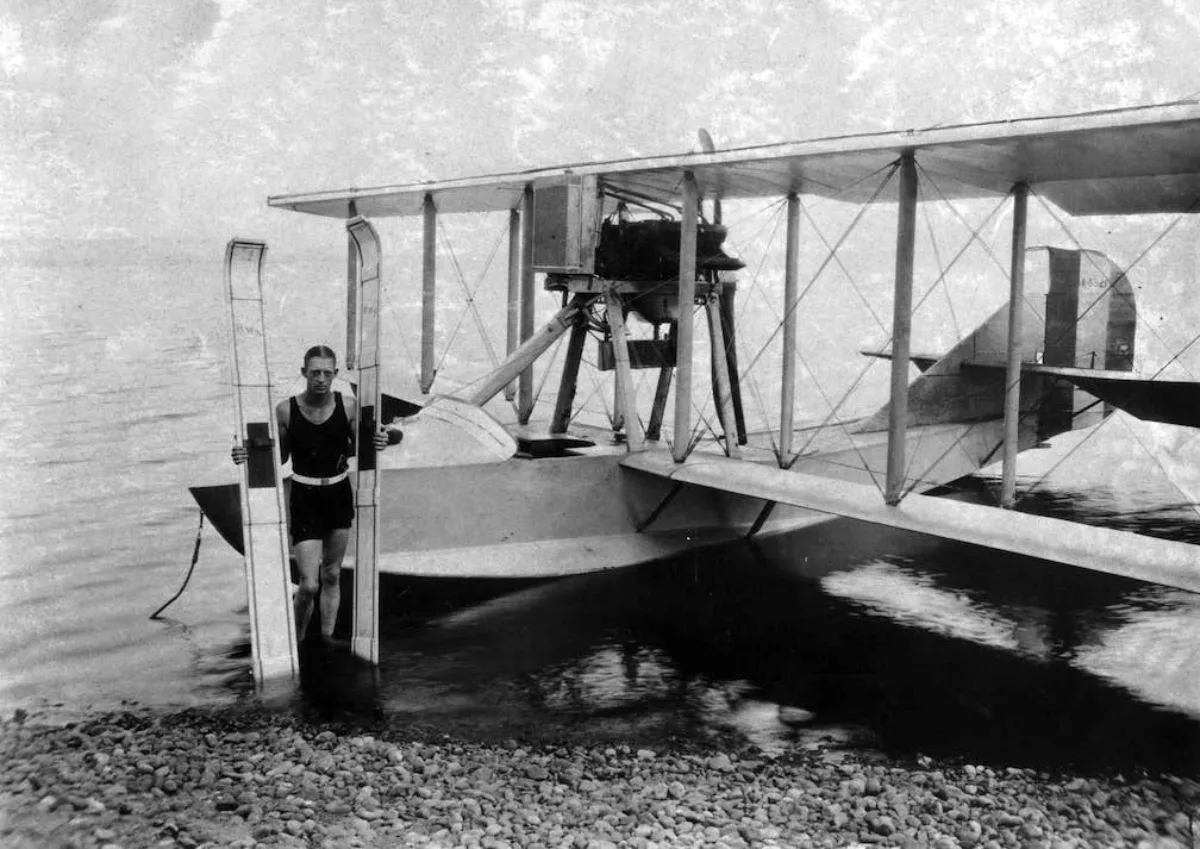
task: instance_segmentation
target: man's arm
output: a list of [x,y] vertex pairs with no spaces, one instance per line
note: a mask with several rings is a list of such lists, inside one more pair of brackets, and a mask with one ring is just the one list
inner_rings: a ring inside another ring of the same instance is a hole
[[290,455],[290,446],[288,437],[290,422],[290,399],[286,399],[277,404],[276,411],[280,456],[280,464],[286,462]]

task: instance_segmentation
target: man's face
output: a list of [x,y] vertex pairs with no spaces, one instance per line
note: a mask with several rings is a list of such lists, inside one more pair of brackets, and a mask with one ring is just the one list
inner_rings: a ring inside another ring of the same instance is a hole
[[307,362],[306,367],[301,370],[303,375],[306,379],[308,392],[315,395],[324,395],[331,390],[333,381],[338,372],[335,362],[332,358],[311,357]]

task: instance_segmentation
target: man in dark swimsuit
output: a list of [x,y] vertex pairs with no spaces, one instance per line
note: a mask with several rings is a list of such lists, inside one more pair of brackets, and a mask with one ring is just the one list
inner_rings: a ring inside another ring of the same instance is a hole
[[[357,405],[355,400],[331,389],[338,371],[334,352],[323,345],[307,350],[301,372],[307,384],[304,392],[279,403],[276,408],[282,461],[292,456],[293,472],[290,495],[290,533],[299,573],[299,585],[293,597],[298,642],[303,640],[312,614],[315,599],[320,589],[321,639],[327,644],[333,643],[333,633],[340,604],[340,572],[355,512],[353,491],[347,474],[348,458],[355,456],[355,435],[357,431]],[[378,431],[374,437],[376,451],[383,451],[389,443],[388,434]],[[235,463],[245,462],[246,450],[236,445],[231,454]]]

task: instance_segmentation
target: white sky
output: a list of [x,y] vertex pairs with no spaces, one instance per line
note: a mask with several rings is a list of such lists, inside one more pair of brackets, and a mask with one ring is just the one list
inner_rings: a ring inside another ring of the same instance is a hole
[[0,16],[0,237],[78,237],[145,234],[223,242],[233,233],[283,240],[316,224],[265,207],[267,194],[446,177],[581,160],[692,149],[697,127],[706,126],[722,146],[894,127],[1102,108],[1182,98],[1200,90],[1200,14],[1190,0],[967,0],[954,4],[897,0],[608,0],[346,0],[341,5],[317,0],[4,0]]

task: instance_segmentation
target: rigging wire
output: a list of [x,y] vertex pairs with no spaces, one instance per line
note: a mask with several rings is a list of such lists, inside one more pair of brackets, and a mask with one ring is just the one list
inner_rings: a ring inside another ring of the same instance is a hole
[[535,390],[531,405],[536,406],[539,401],[541,395],[544,387],[556,361],[563,344],[565,336],[560,336],[554,344],[550,359],[543,370],[542,376]]
[[1190,500],[1192,495],[1175,482],[1173,477],[1158,457],[1144,442],[1128,422],[1123,421],[1126,430],[1138,443],[1143,450],[1155,463],[1165,478],[1178,493],[1186,499],[1185,503],[1200,517],[1200,504]]
[[[742,373],[742,377],[753,368],[766,350],[768,346],[782,330],[783,320],[789,317],[795,310],[815,284],[833,257],[829,255],[821,264],[799,295],[794,303],[788,306],[778,325]],[[857,226],[866,212],[890,182],[899,167],[900,159],[891,164],[885,177],[877,187],[868,202],[862,205],[853,219],[831,250],[831,254],[838,250]]]
[[[1184,217],[1200,204],[1199,196],[1189,206],[1186,211],[1178,215],[1142,250],[1131,264],[1119,274],[1113,275],[1114,279],[1079,316],[1080,320],[1123,279],[1127,278],[1129,272],[1182,221]],[[1037,488],[1084,444],[1093,438],[1114,416],[1106,417],[1020,495],[1016,503],[1019,504]],[[1041,204],[1056,221],[1080,251],[1086,253],[1078,239],[1065,223],[1039,195],[1035,195]],[[1193,345],[1199,335],[1149,377],[1147,383],[1153,382],[1185,351]],[[1166,347],[1166,342],[1151,326],[1147,325],[1160,343]],[[1137,310],[1136,303],[1131,304],[1140,325],[1141,314]],[[1183,366],[1193,380],[1194,378],[1189,368]],[[1149,387],[1143,386],[1140,391],[1145,392]],[[1094,265],[1095,261],[1091,260],[1097,271],[1101,270]],[[1157,464],[1157,457],[1151,456]]]
[[881,330],[887,333],[887,328],[874,309],[858,285],[854,277],[842,261],[838,252],[834,251],[813,217],[807,207],[801,203],[800,207],[813,230],[827,250],[832,251],[831,255],[844,276]]
[[[1199,195],[1185,212],[1179,214],[1150,242],[1126,268],[1120,270],[1119,274],[1113,275],[1113,279],[1077,317],[1076,324],[1112,292],[1122,279],[1127,279],[1130,272],[1171,232],[1200,204]],[[1040,195],[1030,190],[1042,206],[1055,220],[1079,250],[1088,257],[1093,269],[1099,273],[1104,273],[1067,224]],[[1170,351],[1170,347],[1154,327],[1147,322],[1145,326],[1166,349]],[[1139,311],[1136,302],[1131,299],[1130,304],[1141,326],[1143,317]],[[1057,342],[1064,338],[1068,330],[1064,328],[1053,341]],[[1195,379],[1194,374],[1184,366],[1190,378]]]
[[[783,327],[783,323],[800,304],[815,284],[836,253],[861,221],[866,212],[893,178],[900,165],[900,160],[898,159],[888,165],[874,171],[872,175],[887,172],[874,191],[870,199],[862,205],[822,263],[793,303],[786,306],[786,310],[772,333],[742,373],[743,377],[749,374]],[[856,443],[851,437],[850,442],[862,461],[864,470],[871,476],[878,488],[878,483]],[[788,465],[789,469],[801,454],[797,453],[796,457]],[[830,414],[826,419],[826,423],[835,414],[832,408]],[[843,402],[850,396],[848,392],[839,404]],[[839,423],[845,431],[845,425],[839,419]],[[824,392],[817,383],[818,391]],[[850,391],[857,385],[857,380]],[[859,180],[854,185],[863,181]]]
[[[734,322],[740,326],[745,317],[748,308],[751,295],[756,291],[766,300],[766,296],[762,289],[760,275],[767,256],[770,252],[782,221],[782,213],[786,200],[773,203],[763,209],[769,209],[773,206],[777,208],[771,219],[753,235],[753,239],[765,231],[767,226],[773,222],[771,233],[760,257],[759,262],[751,277],[749,285],[745,291],[746,296],[743,301]],[[726,360],[733,349],[734,340],[727,337],[724,342]],[[764,423],[769,420],[765,407],[761,403],[759,412],[763,415]],[[754,380],[753,373],[749,371],[739,377]],[[709,403],[712,399],[706,397],[703,410],[707,413]]]
[[[942,274],[943,284],[942,288],[945,295],[956,340],[964,337],[956,315],[949,286],[948,269],[944,269],[940,250],[929,213],[928,204],[922,204],[921,208],[930,244],[935,257],[935,261]],[[923,180],[919,185],[920,191],[924,195]]]
[[[913,469],[928,431],[927,427],[918,430],[916,443],[912,446],[911,450],[906,449],[907,456],[902,481],[908,478]],[[942,267],[940,254],[934,246],[934,254],[939,273],[934,283],[927,291],[931,294],[934,288],[941,282],[941,287],[945,292],[946,284],[947,270]],[[928,199],[922,181],[918,181],[918,207]],[[912,311],[913,316],[919,309],[921,304],[917,304]],[[928,216],[926,211],[926,220],[928,223]]]
[[[1001,196],[991,215],[977,228],[972,227],[965,217],[942,190],[936,180],[931,177],[918,160],[917,167],[923,178],[922,182],[928,182],[934,189],[945,205],[973,235],[960,253],[959,257],[971,243],[977,242],[981,248],[1000,272],[1007,280],[1011,270],[995,253],[991,246],[985,241],[977,238],[978,234],[989,223],[994,214],[1000,210],[1012,193],[1011,189]],[[1028,293],[1023,293],[1023,301],[1035,315],[1044,320],[1044,316],[1038,308],[1029,298]],[[957,256],[948,269],[953,267],[958,258]]]
[[390,296],[385,298],[388,312],[391,316],[397,328],[398,335],[408,361],[408,365],[414,378],[419,382],[419,365],[408,339],[408,334],[404,332],[394,301]]
[[[1101,300],[1103,300],[1105,295],[1108,295],[1110,290],[1115,287],[1118,282],[1128,277],[1128,273],[1145,258],[1148,253],[1173,230],[1177,227],[1185,216],[1197,206],[1200,205],[1200,197],[1197,197],[1188,207],[1187,211],[1182,212],[1159,233],[1138,255],[1131,264],[1118,275],[1114,275],[1111,283],[1087,307],[1079,316],[1080,320]],[[1115,416],[1108,415],[1097,426],[1093,428],[1055,463],[1031,484],[1020,496],[1016,502],[1018,504],[1023,501],[1036,489],[1040,486],[1064,463],[1081,447],[1096,436],[1104,426],[1108,424]],[[1067,226],[1066,222],[1063,222],[1040,195],[1034,195],[1050,215],[1058,224],[1068,236],[1082,252],[1087,253],[1073,233]],[[1173,363],[1199,339],[1200,335],[1196,335],[1192,340],[1173,356],[1161,367],[1149,377],[1146,383],[1152,383]],[[1150,456],[1161,469],[1163,464],[1160,464],[1158,458],[1138,439],[1139,444]],[[1150,325],[1150,330],[1158,340],[1161,343],[1166,347],[1166,343],[1162,337]],[[1139,319],[1139,324],[1141,324],[1141,315],[1138,311],[1138,307],[1136,303],[1132,303],[1135,317]],[[1187,367],[1183,365],[1184,371],[1188,372],[1189,377],[1195,378]],[[1148,386],[1141,386],[1140,392],[1144,392],[1148,390]],[[1101,271],[1094,263],[1094,259],[1092,259],[1093,266],[1097,271]]]
[[[1001,199],[981,224],[977,227],[971,227],[961,215],[958,216],[971,232],[969,238],[942,274],[927,287],[914,306],[914,312],[927,300],[935,288],[954,267],[972,243],[978,240],[981,232],[1004,204],[1005,198]],[[788,468],[802,455],[820,435],[875,365],[876,361],[873,357],[860,372],[847,390],[825,418],[813,431]],[[884,348],[892,342],[890,337],[882,343]],[[846,426],[843,420],[839,419],[838,423],[844,430]],[[936,184],[931,180],[935,188]]]
[[[774,431],[769,425],[769,421],[755,375],[753,367],[747,369],[743,377],[748,378],[755,393],[765,420],[768,420],[767,432],[770,436],[773,450],[779,462],[784,462],[781,450],[781,444],[776,442]],[[821,385],[796,344],[793,344],[791,353],[795,356],[831,412],[834,408],[833,403]],[[771,313],[778,326],[782,328],[782,320],[772,301],[768,298],[760,286],[756,286],[752,284],[751,291],[756,291]],[[848,431],[844,422],[839,420],[838,424],[842,429],[844,434],[859,457],[864,469],[870,473],[873,481],[875,480],[874,474],[870,472],[869,466],[866,459]],[[757,283],[758,270],[752,282]],[[788,462],[788,469],[794,462],[794,458]],[[772,234],[772,240],[778,228]],[[782,432],[779,439],[782,440]],[[747,309],[749,299],[747,298]],[[761,270],[761,263],[758,269]]]
[[482,270],[478,275],[474,289],[470,289],[443,222],[438,218],[438,231],[444,248],[449,256],[456,278],[466,297],[465,303],[466,309],[460,313],[457,321],[444,347],[435,371],[440,370],[467,313],[471,314],[493,367],[500,363],[475,302],[475,297],[482,286],[500,245],[508,231],[508,222],[501,228]]

